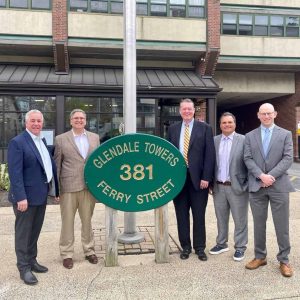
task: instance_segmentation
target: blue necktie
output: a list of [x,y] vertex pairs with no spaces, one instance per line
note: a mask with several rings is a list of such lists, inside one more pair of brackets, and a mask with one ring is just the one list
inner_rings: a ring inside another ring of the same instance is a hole
[[269,128],[267,128],[266,127],[265,132],[263,143],[263,148],[265,158],[267,155],[268,150],[269,146],[271,133]]

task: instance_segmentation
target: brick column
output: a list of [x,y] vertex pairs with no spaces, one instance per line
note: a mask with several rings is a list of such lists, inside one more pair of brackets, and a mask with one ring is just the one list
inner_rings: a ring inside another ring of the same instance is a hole
[[53,45],[55,72],[58,74],[68,74],[69,70],[68,42],[68,19],[67,4],[67,0],[52,0],[52,25]]
[[200,58],[198,65],[198,72],[203,76],[213,76],[217,65],[218,59],[220,52],[220,0],[207,0],[207,47],[205,56]]

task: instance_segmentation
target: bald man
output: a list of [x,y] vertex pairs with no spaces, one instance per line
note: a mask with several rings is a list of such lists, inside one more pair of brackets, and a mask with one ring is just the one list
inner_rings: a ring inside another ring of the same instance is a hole
[[249,183],[249,199],[254,221],[254,232],[255,258],[246,265],[246,268],[252,270],[256,269],[267,264],[266,233],[266,224],[268,213],[268,207],[270,203],[274,225],[276,233],[279,250],[277,258],[280,264],[280,271],[283,276],[290,277],[294,274],[289,262],[288,256],[290,252],[289,229],[289,193],[294,191],[289,179],[287,172],[293,161],[293,145],[291,132],[277,126],[274,123],[277,113],[272,104],[266,103],[260,106],[257,116],[261,123],[261,126],[245,135],[245,140],[244,161],[248,169]]

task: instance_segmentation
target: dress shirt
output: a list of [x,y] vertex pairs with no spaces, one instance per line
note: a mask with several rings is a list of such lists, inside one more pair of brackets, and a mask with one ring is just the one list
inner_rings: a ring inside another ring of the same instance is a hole
[[219,157],[218,176],[218,181],[222,182],[229,181],[230,181],[229,168],[229,162],[232,143],[235,132],[234,132],[228,136],[226,136],[222,134],[219,149],[219,154],[218,152]]
[[[180,138],[179,149],[182,155],[183,155],[184,151],[184,134],[186,125],[185,124],[187,123],[183,122],[182,123],[180,135]],[[192,119],[192,121],[186,124],[190,125],[189,126],[189,129],[190,137],[192,132],[194,121],[194,119]]]
[[83,158],[86,159],[88,153],[89,145],[89,144],[86,132],[85,129],[83,133],[78,135],[73,132],[75,131],[72,130],[75,142],[80,153]]
[[[267,127],[265,127],[261,125],[260,128],[261,126],[261,134],[262,142],[264,141],[265,133],[265,129],[266,131]],[[269,129],[270,133],[270,141],[271,139],[273,130],[275,126],[275,124],[272,125],[272,126],[267,129]]]
[[38,136],[35,135],[30,132],[30,131],[26,129],[26,130],[29,134],[33,140],[41,156],[44,167],[45,173],[46,171],[47,180],[48,184],[50,182],[53,176],[53,173],[51,160],[49,152],[45,144],[42,139],[43,139],[43,136],[41,134]]

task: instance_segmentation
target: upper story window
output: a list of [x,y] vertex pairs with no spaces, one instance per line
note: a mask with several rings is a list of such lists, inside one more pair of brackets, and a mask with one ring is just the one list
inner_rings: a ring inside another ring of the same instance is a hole
[[300,16],[267,15],[263,14],[254,14],[232,13],[223,13],[222,16],[221,34],[238,35],[261,36],[290,37],[299,37],[300,31]]
[[0,7],[12,8],[31,9],[47,9],[47,10],[51,9],[51,0],[0,0]]
[[[136,11],[137,15],[148,16],[158,16],[192,18],[204,18],[206,14],[206,0],[136,0]],[[114,14],[123,14],[123,0],[69,0],[69,7],[70,11],[89,12],[107,13]],[[27,1],[25,0],[18,0],[21,1]]]
[[237,33],[237,14],[223,14],[223,34],[231,34],[236,35]]

